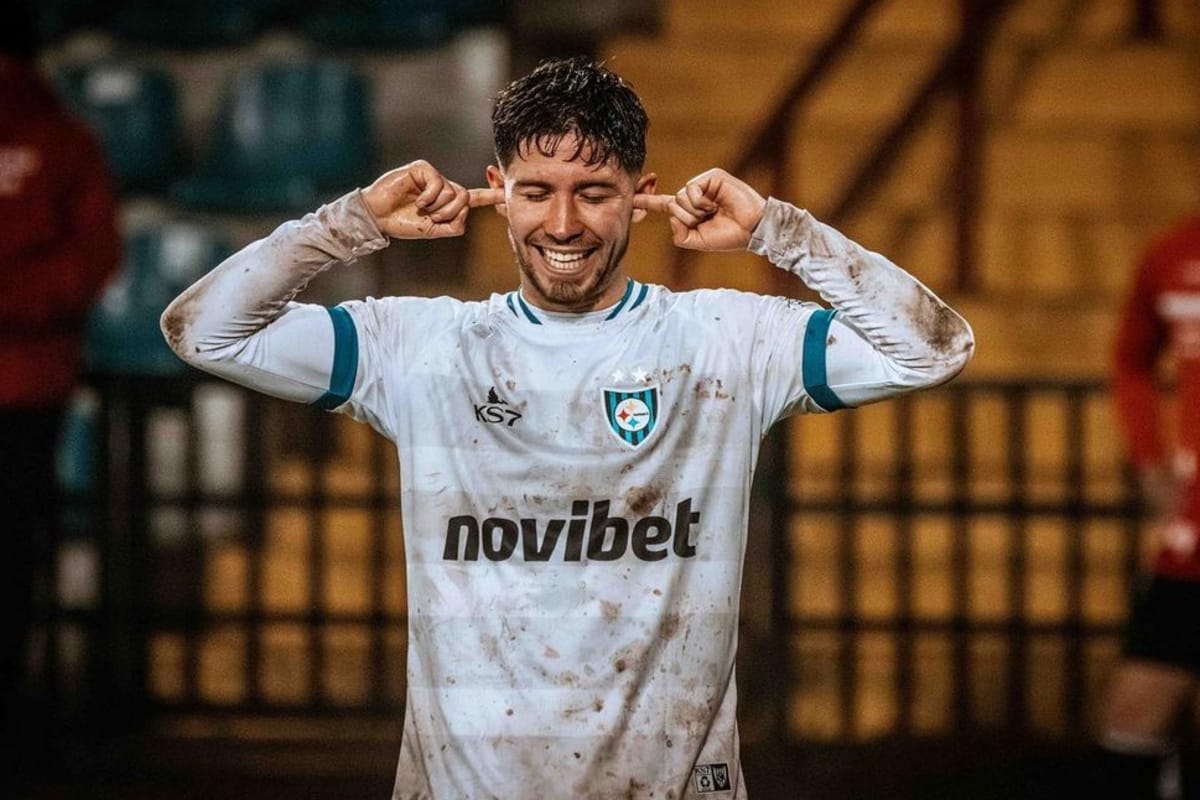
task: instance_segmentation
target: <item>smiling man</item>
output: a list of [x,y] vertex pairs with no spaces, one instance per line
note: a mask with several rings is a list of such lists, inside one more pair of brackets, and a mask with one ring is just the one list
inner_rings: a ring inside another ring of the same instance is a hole
[[[399,447],[409,600],[407,706],[394,798],[745,798],[737,731],[734,655],[750,486],[760,442],[772,424],[791,414],[856,406],[944,382],[960,372],[974,349],[969,325],[912,276],[790,204],[763,196],[722,169],[705,172],[671,195],[655,194],[655,177],[644,172],[646,115],[635,93],[619,76],[584,60],[546,62],[499,93],[493,115],[497,164],[487,169],[488,188],[466,189],[421,160],[402,167],[247,246],[176,299],[163,315],[163,332],[179,356],[202,369],[273,395],[350,415],[369,424]],[[314,274],[404,239],[462,235],[473,207],[493,206],[505,217],[520,276],[519,288],[481,301],[393,297],[347,302],[331,309],[292,301]],[[710,250],[752,250],[807,283],[833,307],[725,290],[674,292],[627,276],[623,261],[632,225],[652,213],[667,216],[677,246]]]
[[633,209],[633,196],[654,191],[654,175],[640,175],[645,159],[644,132],[648,121],[640,102],[632,92],[612,91],[612,85],[581,70],[560,70],[560,77],[546,81],[549,70],[540,71],[506,89],[499,97],[492,117],[498,166],[488,167],[488,184],[505,192],[510,241],[522,274],[522,287],[528,300],[547,310],[588,311],[615,303],[623,293],[622,260],[628,244],[630,219],[639,220],[646,212]]
[[562,311],[588,311],[615,303],[624,292],[622,262],[629,240],[629,220],[644,217],[645,211],[632,207],[635,195],[653,190],[654,176],[640,176],[617,163],[602,160],[594,164],[595,148],[571,133],[519,145],[518,152],[504,160],[507,168],[488,167],[489,185],[504,191],[510,242],[520,268],[525,299],[541,308]]

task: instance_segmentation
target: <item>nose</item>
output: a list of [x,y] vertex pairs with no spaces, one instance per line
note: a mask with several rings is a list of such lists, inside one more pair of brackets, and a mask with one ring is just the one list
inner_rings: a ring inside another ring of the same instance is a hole
[[546,234],[559,242],[566,242],[578,236],[582,231],[582,224],[578,215],[574,197],[570,195],[555,195],[551,201],[544,227]]

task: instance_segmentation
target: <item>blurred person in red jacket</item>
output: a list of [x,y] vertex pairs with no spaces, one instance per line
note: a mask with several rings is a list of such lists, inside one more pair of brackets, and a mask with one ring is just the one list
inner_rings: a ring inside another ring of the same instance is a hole
[[[1157,542],[1150,571],[1138,585],[1129,618],[1123,655],[1113,675],[1102,723],[1101,740],[1110,769],[1105,771],[1108,796],[1124,798],[1158,798],[1163,758],[1179,753],[1184,797],[1200,797],[1194,745],[1179,748],[1180,733],[1195,722],[1196,690],[1200,683],[1200,481],[1197,474],[1197,457],[1200,452],[1200,214],[1178,223],[1152,241],[1139,263],[1121,316],[1114,352],[1113,392],[1118,420],[1131,461],[1135,466],[1147,510],[1156,517]],[[1158,369],[1168,358],[1174,362],[1176,415],[1171,425],[1165,419],[1166,399],[1159,394]]]
[[38,69],[35,27],[30,9],[20,1],[5,14],[5,25],[0,27],[0,528],[4,550],[0,571],[0,618],[4,619],[0,657],[7,742],[28,740],[32,724],[25,694],[27,650],[32,620],[36,559],[50,548],[56,515],[55,452],[65,405],[77,380],[85,318],[121,258],[113,188],[102,151],[94,136],[65,110]]

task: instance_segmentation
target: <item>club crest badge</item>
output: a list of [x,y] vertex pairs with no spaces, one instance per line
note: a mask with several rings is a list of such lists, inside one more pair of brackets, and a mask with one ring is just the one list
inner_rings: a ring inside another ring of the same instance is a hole
[[611,430],[623,443],[636,448],[647,440],[656,427],[659,409],[659,394],[657,384],[647,387],[631,390],[603,389],[603,400],[606,416]]

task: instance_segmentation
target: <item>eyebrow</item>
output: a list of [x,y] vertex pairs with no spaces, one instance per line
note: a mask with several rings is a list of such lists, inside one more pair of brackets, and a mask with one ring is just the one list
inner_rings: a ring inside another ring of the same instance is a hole
[[[572,185],[572,191],[580,191],[598,188],[616,191],[620,191],[620,187],[613,181],[599,180],[585,181],[578,182]],[[530,179],[514,181],[513,187],[517,189],[524,188],[532,188],[551,189],[555,187],[549,182]]]

